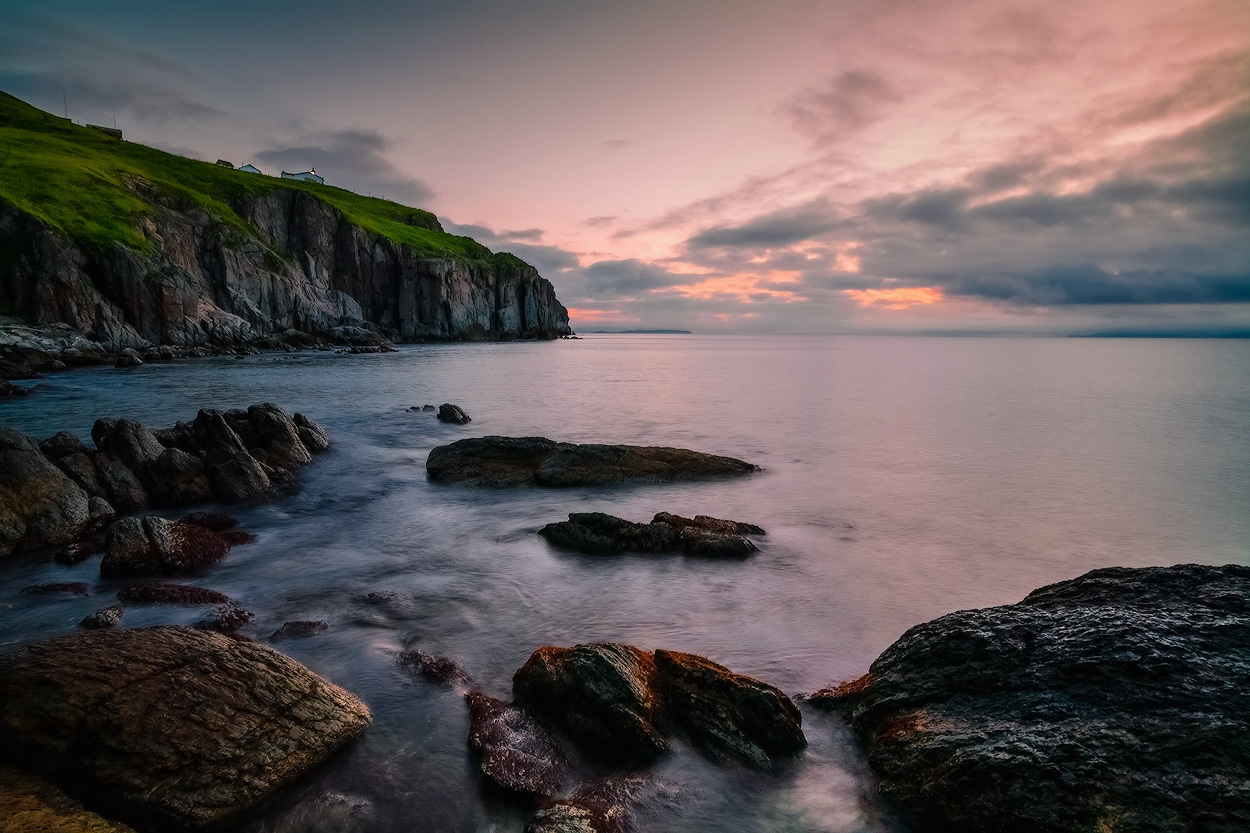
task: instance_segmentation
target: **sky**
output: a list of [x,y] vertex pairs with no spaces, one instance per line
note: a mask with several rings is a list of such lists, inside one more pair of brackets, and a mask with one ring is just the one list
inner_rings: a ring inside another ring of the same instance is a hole
[[374,0],[179,4],[117,0],[0,0],[0,88],[49,111],[62,112],[64,95],[74,120],[119,125],[129,139],[208,161],[252,162],[267,173],[315,167],[332,184],[434,210],[448,229],[528,260],[553,282],[577,329],[679,328],[702,332],[781,333],[1250,334],[1250,3],[1245,0],[1049,0],[1042,4],[1007,0],[717,0],[610,3],[593,0]]

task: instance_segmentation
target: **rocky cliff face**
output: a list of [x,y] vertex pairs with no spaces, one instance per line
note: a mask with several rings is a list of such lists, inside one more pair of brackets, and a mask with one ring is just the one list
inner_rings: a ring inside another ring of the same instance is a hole
[[[476,260],[426,256],[350,221],[343,213],[306,191],[277,188],[262,195],[242,195],[230,207],[247,225],[232,224],[195,204],[176,204],[137,177],[127,186],[152,207],[140,226],[147,245],[142,252],[116,244],[104,251],[76,245],[39,220],[0,199],[0,297],[7,312],[39,325],[68,324],[89,338],[115,348],[153,344],[230,347],[293,329],[326,339],[343,340],[336,328],[362,328],[396,340],[550,338],[570,334],[567,312],[546,280],[532,267],[506,254]],[[438,231],[437,222],[414,212],[411,223]]]

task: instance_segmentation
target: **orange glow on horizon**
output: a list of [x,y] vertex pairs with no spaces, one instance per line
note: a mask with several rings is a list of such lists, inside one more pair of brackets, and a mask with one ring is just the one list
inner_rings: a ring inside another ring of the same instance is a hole
[[943,301],[943,293],[939,287],[904,287],[891,289],[842,290],[860,306],[871,306],[880,302],[882,306],[888,309],[905,309],[914,305],[929,305]]
[[692,284],[676,285],[670,288],[687,297],[702,299],[708,299],[718,296],[736,297],[741,303],[751,303],[753,295],[766,295],[773,299],[789,303],[807,299],[788,289],[779,289],[769,284],[794,282],[799,278],[798,272],[774,272],[768,275],[735,275],[709,278]]
[[607,321],[628,322],[635,322],[639,320],[635,317],[621,314],[620,310],[582,309],[569,307],[567,311],[571,320],[575,319],[588,323],[595,323]]

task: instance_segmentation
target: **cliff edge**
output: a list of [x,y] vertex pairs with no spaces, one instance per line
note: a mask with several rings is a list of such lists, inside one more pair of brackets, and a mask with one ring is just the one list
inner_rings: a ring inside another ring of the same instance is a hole
[[65,325],[113,349],[165,345],[230,349],[294,330],[325,340],[351,341],[362,329],[391,340],[500,340],[516,338],[553,338],[571,334],[567,311],[535,268],[508,253],[494,253],[471,239],[445,233],[433,214],[325,185],[274,178],[184,158],[78,126],[0,92],[0,288],[0,313],[37,326]]

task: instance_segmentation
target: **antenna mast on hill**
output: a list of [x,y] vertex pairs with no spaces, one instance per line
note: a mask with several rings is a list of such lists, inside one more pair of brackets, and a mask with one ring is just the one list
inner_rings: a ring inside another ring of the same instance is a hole
[[63,102],[65,117],[68,121],[69,118],[68,113],[67,98],[65,86],[63,84]]

